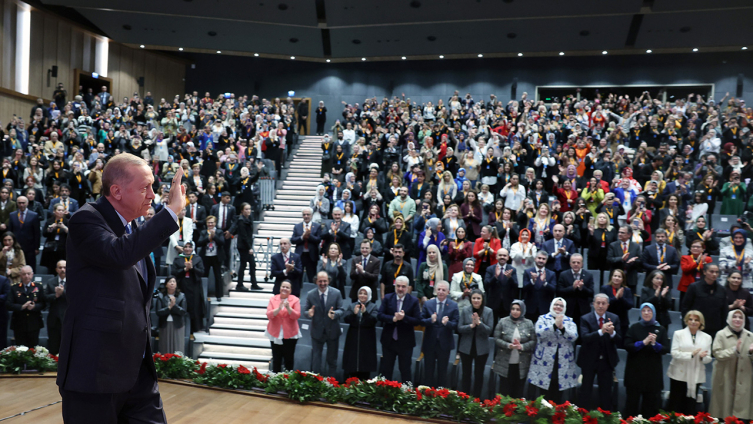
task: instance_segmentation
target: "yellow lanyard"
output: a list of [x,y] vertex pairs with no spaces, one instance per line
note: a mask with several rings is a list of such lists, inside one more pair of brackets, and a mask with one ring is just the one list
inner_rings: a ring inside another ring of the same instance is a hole
[[394,275],[394,279],[395,277],[396,279],[399,274],[401,270],[403,264],[401,263],[398,268]]

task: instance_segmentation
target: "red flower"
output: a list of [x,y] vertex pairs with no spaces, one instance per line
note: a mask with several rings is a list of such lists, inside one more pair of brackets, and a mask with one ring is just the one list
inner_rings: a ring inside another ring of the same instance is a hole
[[422,400],[422,396],[421,392],[417,390],[416,393],[417,400],[420,401]]
[[577,408],[577,411],[582,415],[586,415],[590,412],[584,408]]
[[58,356],[53,355],[51,354],[47,355],[57,363],[59,359]]
[[514,413],[517,406],[512,402],[510,402],[503,407],[503,411],[504,413],[507,417],[511,417]]
[[604,410],[602,408],[598,407],[597,410],[606,416],[610,416],[612,412]]
[[558,412],[553,415],[552,420],[553,424],[564,424],[564,422],[566,415],[564,412]]
[[526,408],[526,412],[528,416],[534,417],[538,414],[539,410],[533,406],[531,405],[527,405]]
[[332,377],[327,377],[327,379],[326,379],[328,383],[335,387],[340,387],[339,383],[336,378]]
[[589,415],[585,415],[583,418],[583,422],[586,424],[598,424],[598,419],[595,418]]
[[658,414],[653,417],[649,418],[649,420],[650,422],[659,423],[667,419],[668,417],[664,415],[660,414]]
[[245,367],[241,365],[240,365],[237,370],[239,374],[249,374],[251,373],[250,370]]
[[696,415],[695,422],[696,423],[710,422],[713,420],[712,419],[708,413],[704,412],[701,412]]
[[462,399],[469,399],[470,397],[470,396],[463,392],[457,392],[457,396],[461,398]]
[[227,364],[218,364],[217,367],[222,368],[226,368],[227,366]]
[[200,369],[196,372],[201,375],[205,374],[206,371],[207,363],[202,363]]
[[320,375],[316,375],[315,377],[318,381],[322,381],[325,379]]

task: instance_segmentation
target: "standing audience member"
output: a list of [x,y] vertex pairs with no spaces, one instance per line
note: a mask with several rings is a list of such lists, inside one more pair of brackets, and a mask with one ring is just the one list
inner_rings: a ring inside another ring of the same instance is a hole
[[383,328],[381,339],[383,355],[381,362],[380,374],[389,380],[392,380],[394,364],[397,359],[402,382],[413,381],[411,373],[411,362],[413,349],[416,344],[415,340],[414,327],[421,324],[419,301],[408,293],[409,279],[402,275],[395,278],[394,292],[384,296],[379,310],[378,317],[383,324]]
[[427,254],[426,261],[419,266],[415,282],[415,287],[416,295],[422,305],[428,300],[436,297],[437,288],[437,284],[442,281],[446,281],[448,273],[447,266],[442,260],[439,248],[435,245],[429,245],[427,249]]
[[204,272],[204,266],[201,256],[194,254],[194,247],[192,242],[188,242],[184,245],[183,252],[174,261],[172,267],[175,277],[179,289],[186,299],[186,307],[190,320],[190,330],[193,341],[193,333],[204,330],[204,319],[206,315],[206,299],[205,301],[202,279]]
[[421,316],[422,323],[426,329],[424,333],[422,348],[424,355],[424,376],[425,384],[432,387],[446,387],[447,381],[447,372],[451,351],[455,349],[455,341],[453,335],[458,327],[459,316],[457,303],[448,298],[450,284],[445,281],[438,281],[435,286],[436,296],[424,303]]
[[[458,349],[462,363],[462,391],[471,394],[475,397],[480,398],[484,379],[485,367],[489,353],[489,338],[492,334],[492,330],[494,326],[493,311],[485,305],[483,292],[475,288],[471,293],[470,300],[471,306],[460,310],[460,320],[458,326],[458,331],[460,338]],[[473,385],[470,384],[473,378]]]
[[187,313],[187,307],[186,296],[177,287],[177,279],[173,276],[169,276],[165,282],[164,290],[162,290],[157,298],[156,313],[159,318],[159,352],[163,354],[179,352],[185,352],[185,340],[184,317]]
[[321,239],[321,225],[317,223],[312,222],[313,213],[311,208],[305,207],[302,211],[302,215],[303,221],[295,225],[291,241],[295,246],[295,253],[301,257],[302,265],[308,282],[312,282],[315,280],[316,266],[319,259],[319,246]]
[[292,294],[292,284],[287,280],[280,283],[279,292],[270,299],[266,312],[268,323],[265,335],[270,341],[273,356],[272,361],[272,371],[278,373],[283,371],[283,362],[286,371],[295,371],[294,356],[297,342],[301,335],[298,320],[301,316],[301,307],[299,298]]
[[205,268],[205,274],[209,277],[210,268],[213,272],[215,287],[215,295],[218,303],[223,296],[225,287],[221,267],[224,259],[225,249],[225,240],[221,230],[216,227],[216,217],[211,215],[206,218],[207,229],[198,236],[196,243],[196,247],[199,251],[202,262]]
[[646,276],[640,297],[643,303],[651,303],[654,307],[656,314],[656,320],[663,328],[668,328],[671,321],[669,312],[672,306],[672,302],[670,288],[670,284],[661,270],[654,270]]
[[649,272],[658,269],[665,273],[668,281],[672,281],[672,276],[677,274],[680,267],[680,257],[676,249],[667,242],[667,235],[665,230],[660,228],[654,234],[654,238],[656,243],[646,246],[642,253],[642,261],[645,272]]
[[608,296],[609,300],[609,311],[615,314],[619,317],[622,327],[619,332],[626,335],[630,325],[628,315],[629,310],[633,308],[635,302],[632,291],[625,284],[625,272],[620,269],[615,269],[612,273],[609,280],[609,284],[602,286],[600,292]]
[[[593,303],[594,311],[583,315],[580,321],[580,335],[582,345],[577,360],[577,365],[581,368],[582,376],[582,382],[578,399],[588,409],[594,409],[598,407],[608,411],[612,411],[613,379],[615,369],[619,360],[617,348],[622,346],[622,340],[620,318],[616,315],[607,311],[609,304],[609,297],[601,293],[595,294]],[[596,404],[592,398],[593,385],[595,378],[598,383],[599,400]]]
[[532,320],[545,315],[547,310],[551,310],[551,302],[555,297],[557,285],[554,272],[546,269],[545,266],[548,256],[545,251],[539,251],[536,256],[534,267],[525,270],[523,278],[523,294],[528,310],[528,318]]
[[45,241],[40,264],[50,270],[61,260],[65,260],[66,254],[66,244],[68,232],[68,219],[64,212],[63,205],[56,205],[53,209],[53,213],[47,220],[41,233],[45,237]]
[[743,278],[743,288],[747,290],[753,290],[753,250],[747,240],[746,230],[738,229],[733,231],[731,238],[732,243],[721,248],[719,260],[719,267],[722,279],[726,280],[726,276],[735,270],[742,272]]
[[576,253],[575,245],[572,241],[565,238],[565,227],[559,223],[553,227],[552,233],[554,237],[544,242],[542,250],[548,253],[547,269],[555,272],[556,278],[557,282],[561,274],[570,268],[570,256]]
[[248,269],[252,290],[261,290],[257,283],[256,276],[256,265],[253,250],[253,237],[254,231],[253,222],[253,218],[251,214],[251,205],[245,202],[240,205],[241,213],[236,223],[236,229],[237,249],[239,256],[239,268],[237,273],[238,279],[235,290],[245,292],[249,290],[244,284],[246,270],[248,265]]
[[753,334],[744,328],[744,324],[747,319],[745,313],[739,309],[734,309],[727,314],[727,326],[715,335],[712,347],[712,352],[715,359],[713,369],[711,398],[709,413],[715,417],[723,417],[734,416],[746,421],[753,417],[753,405],[751,401],[751,389],[753,389],[753,381],[750,377],[753,372],[753,367],[750,358],[753,353]]
[[725,286],[728,308],[730,310],[741,309],[746,315],[745,328],[749,330],[749,321],[747,317],[753,316],[753,295],[751,295],[750,291],[742,288],[742,273],[739,271],[733,271],[728,275]]
[[[329,275],[321,270],[317,275],[317,288],[308,292],[304,305],[307,317],[311,320],[312,358],[312,371],[318,373],[330,376],[335,376],[337,369],[337,361],[340,332],[339,319],[343,312],[342,307],[342,296],[338,290],[329,286]],[[326,370],[322,370],[322,353],[326,343],[327,347]]]
[[273,290],[273,294],[279,294],[279,288],[282,282],[286,280],[290,282],[292,286],[292,294],[299,297],[302,285],[302,263],[300,258],[297,254],[290,252],[291,244],[290,240],[286,238],[282,238],[279,243],[280,249],[280,253],[272,255],[270,261],[271,261],[270,274],[275,280]]
[[18,242],[21,246],[25,256],[28,260],[28,264],[36,273],[36,257],[39,253],[40,239],[40,217],[35,213],[28,209],[28,199],[23,196],[19,196],[16,201],[18,210],[10,214],[8,225],[9,230],[16,235]]
[[67,309],[68,303],[65,291],[66,269],[66,260],[60,260],[55,269],[56,275],[44,283],[45,302],[49,309],[47,320],[48,346],[48,350],[54,355],[59,354],[62,326],[63,320]]
[[696,415],[697,396],[700,385],[706,382],[705,366],[712,361],[711,353],[712,337],[702,331],[704,327],[704,315],[697,310],[690,310],[685,314],[684,321],[686,325],[684,329],[675,331],[672,338],[671,351],[672,359],[667,373],[670,379],[670,394],[667,406],[668,410],[686,415]]
[[463,271],[453,275],[450,288],[450,295],[453,300],[458,303],[458,307],[462,309],[470,306],[470,297],[472,290],[477,289],[484,292],[482,277],[474,272],[475,264],[475,258],[469,258],[463,261]]
[[702,240],[698,239],[691,243],[690,248],[690,254],[681,256],[681,264],[682,276],[677,288],[680,293],[680,302],[682,303],[689,286],[693,283],[699,281],[703,275],[703,270],[705,265],[712,262],[712,258],[706,254]]
[[33,281],[33,272],[30,266],[26,265],[21,268],[19,284],[13,285],[11,289],[10,294],[6,300],[6,308],[13,313],[11,319],[10,327],[14,334],[15,344],[21,346],[21,345],[32,348],[39,344],[39,336],[40,330],[44,325],[41,312],[44,308],[44,293],[41,287]]
[[395,292],[395,283],[398,277],[404,277],[409,281],[413,281],[413,269],[409,261],[404,261],[405,250],[403,245],[398,243],[394,245],[391,250],[393,259],[385,263],[381,270],[380,293],[382,299],[388,294]]
[[617,233],[618,240],[612,242],[609,246],[607,261],[610,263],[612,271],[618,268],[626,272],[626,283],[630,290],[635,293],[637,286],[637,277],[638,273],[641,269],[641,246],[637,243],[633,241],[633,230],[631,226],[621,226]]
[[363,381],[369,379],[372,373],[377,371],[377,350],[376,329],[378,308],[372,300],[374,296],[369,286],[364,286],[357,290],[357,299],[351,303],[351,307],[346,309],[342,320],[349,325],[344,347],[342,367],[346,378],[356,377]]
[[713,263],[705,266],[704,269],[703,279],[691,284],[683,301],[681,307],[681,311],[684,317],[690,310],[697,310],[704,316],[704,325],[709,335],[716,335],[717,332],[724,328],[729,308],[727,304],[726,291],[722,285],[718,283],[719,273],[719,266]]
[[6,307],[6,303],[11,294],[11,281],[7,278],[0,275],[0,348],[5,349],[7,345],[8,336],[7,332],[8,328],[8,311]]
[[325,271],[328,275],[331,286],[337,289],[344,298],[345,294],[346,273],[345,268],[345,260],[343,260],[343,256],[341,246],[333,242],[327,246],[326,254],[323,254],[321,259],[317,265],[317,272]]
[[497,264],[487,268],[484,280],[484,286],[487,293],[487,297],[488,307],[494,312],[494,324],[495,326],[502,317],[509,315],[510,307],[518,292],[517,274],[513,267],[509,264],[509,254],[507,249],[501,248],[496,251]]
[[381,267],[381,260],[372,254],[372,243],[366,239],[362,239],[360,246],[360,255],[354,257],[351,267],[350,278],[352,283],[352,287],[349,296],[352,302],[356,303],[361,289],[356,288],[366,286],[370,288],[369,293],[373,295],[372,301],[376,301],[376,296],[377,284]]
[[583,271],[583,257],[580,253],[575,253],[570,256],[569,263],[569,270],[561,272],[557,284],[557,295],[565,299],[570,306],[567,315],[572,318],[578,327],[580,327],[581,316],[585,315],[590,309],[590,304],[594,294],[594,283],[592,273]]
[[536,345],[536,335],[533,322],[525,317],[525,303],[521,300],[514,300],[510,307],[510,315],[500,320],[495,329],[494,334],[495,344],[497,348],[492,370],[501,377],[500,386],[500,393],[504,393],[514,398],[524,398],[523,388],[529,371],[532,355]]

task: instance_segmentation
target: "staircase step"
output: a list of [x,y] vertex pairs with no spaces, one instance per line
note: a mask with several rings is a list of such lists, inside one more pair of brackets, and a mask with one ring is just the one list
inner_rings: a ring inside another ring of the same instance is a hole
[[230,291],[229,294],[230,298],[234,298],[251,299],[262,301],[268,301],[272,296],[271,292],[269,293],[255,292],[257,291],[250,292],[246,292]]
[[289,187],[294,187],[292,188],[300,189],[304,187],[311,188],[315,188],[322,182],[315,180],[310,179],[312,178],[298,177],[290,177],[284,180],[282,188],[283,190]]
[[261,339],[241,337],[231,337],[211,335],[207,333],[198,333],[194,333],[196,343],[206,343],[239,346],[262,348],[269,348],[270,344],[268,339]]
[[280,237],[291,237],[292,235],[292,231],[277,231],[263,230],[259,232],[260,237],[261,236]]
[[270,347],[265,348],[241,346],[218,344],[206,343],[204,345],[205,352],[210,352],[232,354],[236,354],[254,356],[271,356],[272,352]]
[[280,211],[274,210],[276,211],[265,211],[265,218],[278,219],[294,219],[301,220],[301,212],[299,211],[296,212],[292,211]]
[[262,316],[266,317],[266,304],[263,308],[261,307],[249,307],[239,306],[223,305],[221,306],[217,306],[217,313],[220,313],[230,315],[237,315]]
[[[281,204],[274,204],[273,206],[275,211],[295,211],[299,213],[300,214],[302,209],[304,206],[295,205]],[[308,204],[304,207],[308,207],[309,205]]]
[[208,334],[213,335],[229,337],[246,338],[252,339],[263,340],[269,343],[269,339],[265,336],[263,331],[251,331],[239,329],[229,328],[217,328],[211,327]]
[[268,362],[272,357],[272,353],[270,349],[268,354],[256,355],[252,355],[240,353],[235,353],[218,351],[212,350],[210,351],[206,350],[200,354],[200,358],[214,359],[217,360],[227,359],[240,361],[259,362]]
[[239,318],[223,317],[215,316],[214,323],[211,328],[234,329],[253,331],[265,331],[268,320],[255,320]]
[[223,297],[219,303],[216,298],[210,297],[210,304],[218,306],[238,307],[261,308],[266,308],[269,301],[262,301],[254,299],[245,299],[239,298]]
[[276,206],[299,206],[304,207],[309,205],[311,200],[307,199],[297,200],[284,199],[279,200],[275,199],[274,204]]
[[275,200],[281,196],[294,196],[303,197],[310,200],[311,197],[316,194],[316,187],[310,187],[309,189],[305,189],[300,185],[284,184],[281,190],[277,191],[276,199]]
[[[253,320],[266,320],[267,318],[266,313],[262,313],[244,312],[246,311],[238,312],[227,312],[221,309],[215,316],[215,318],[220,317],[237,318],[241,318]],[[255,308],[251,311],[256,310]]]
[[292,230],[295,224],[294,222],[288,223],[283,223],[277,221],[273,222],[263,222],[257,226],[260,231],[264,229],[273,230]]

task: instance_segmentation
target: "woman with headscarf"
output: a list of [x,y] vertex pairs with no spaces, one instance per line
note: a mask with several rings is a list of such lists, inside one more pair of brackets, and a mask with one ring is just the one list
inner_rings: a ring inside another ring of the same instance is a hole
[[720,255],[720,250],[719,241],[715,231],[707,228],[707,221],[705,213],[698,217],[694,220],[694,224],[692,228],[688,229],[685,234],[686,237],[685,242],[686,246],[690,249],[694,241],[698,240],[703,242],[704,246],[704,252],[709,255],[716,256]]
[[744,328],[744,324],[747,320],[745,313],[739,309],[729,311],[727,318],[727,326],[716,334],[713,341],[712,350],[715,360],[713,369],[712,386],[712,395],[709,410],[710,414],[715,417],[723,417],[734,416],[746,421],[753,418],[753,403],[750,396],[753,392],[753,380],[751,376],[753,368],[750,358],[753,353],[753,334]]
[[410,262],[410,258],[414,257],[412,247],[413,247],[412,236],[411,232],[406,229],[405,223],[403,215],[399,214],[395,216],[393,224],[389,231],[385,234],[384,253],[385,257],[383,263],[393,260],[393,256],[390,250],[397,244],[402,244],[403,246],[406,260]]
[[654,306],[649,303],[642,303],[641,308],[641,320],[631,325],[624,339],[624,345],[628,355],[625,367],[624,380],[626,391],[626,402],[625,411],[628,416],[636,416],[640,414],[646,417],[651,417],[657,414],[661,406],[661,393],[664,387],[664,377],[662,355],[668,353],[670,349],[667,332],[656,320],[656,312]]
[[370,378],[371,373],[377,371],[377,350],[376,329],[378,308],[372,301],[372,290],[367,286],[363,286],[358,291],[358,301],[347,307],[343,317],[343,322],[348,323],[349,327],[344,346],[342,367],[347,378],[356,377],[363,381]]
[[495,343],[497,348],[495,359],[491,369],[501,377],[499,393],[503,393],[514,398],[520,398],[524,396],[523,390],[526,378],[529,372],[533,352],[536,346],[536,335],[533,322],[525,317],[526,307],[523,300],[514,300],[511,305],[509,316],[501,319],[497,325],[494,332]]
[[465,227],[458,227],[455,231],[456,238],[449,243],[447,259],[449,264],[448,269],[450,277],[463,270],[463,261],[469,258],[473,257],[473,249],[474,243],[470,241],[466,238],[466,232]]
[[672,359],[667,372],[670,379],[670,392],[667,410],[682,413],[686,415],[692,415],[696,414],[697,395],[700,385],[706,381],[705,365],[712,361],[711,353],[712,337],[702,331],[704,327],[704,318],[702,312],[691,310],[685,314],[684,321],[686,325],[684,329],[675,331],[672,338],[671,349]]
[[722,204],[720,213],[723,215],[730,215],[741,216],[745,208],[744,198],[747,188],[746,184],[741,181],[741,175],[739,171],[733,170],[730,174],[729,181],[724,184],[721,190]]
[[497,265],[496,253],[501,247],[501,242],[497,234],[495,227],[491,225],[486,225],[481,228],[480,237],[474,242],[473,255],[476,260],[475,272],[482,276],[486,276],[486,269],[490,266]]
[[738,309],[744,312],[746,316],[744,327],[749,330],[750,326],[749,321],[747,317],[753,316],[753,296],[749,290],[742,288],[742,272],[735,270],[728,275],[724,286],[725,288],[727,302],[729,310],[733,310]]
[[436,284],[442,281],[446,281],[446,276],[450,275],[447,266],[442,260],[440,250],[438,246],[434,244],[430,244],[427,248],[426,261],[422,263],[418,268],[415,284],[416,295],[422,303],[436,296]]
[[733,271],[737,270],[741,272],[743,276],[743,288],[747,290],[753,289],[753,250],[747,242],[747,236],[745,231],[741,229],[733,230],[731,238],[732,244],[721,249],[719,259],[719,266],[722,280],[726,280],[728,275]]
[[537,249],[534,243],[531,242],[531,232],[526,228],[520,229],[518,241],[511,246],[510,253],[510,257],[512,261],[512,265],[516,270],[519,286],[522,287],[523,277],[525,270],[534,266]]
[[317,191],[315,197],[310,200],[310,207],[313,211],[312,221],[319,223],[328,216],[330,209],[330,203],[329,199],[325,197],[326,188],[322,185],[317,186]]
[[382,244],[374,229],[370,227],[366,227],[363,231],[364,235],[364,240],[368,241],[371,245],[372,250],[371,254],[377,257],[381,258],[384,252],[384,249]]
[[565,315],[567,304],[563,298],[555,297],[550,304],[550,312],[539,317],[535,325],[537,340],[536,348],[528,375],[528,382],[542,389],[545,398],[559,404],[562,399],[561,392],[576,386],[578,374],[576,370],[574,342],[578,339],[578,330],[574,321]]
[[[493,317],[493,312],[490,308],[485,306],[484,294],[481,290],[475,289],[471,291],[470,307],[461,309],[457,331],[461,335],[457,349],[460,355],[462,363],[462,390],[480,399],[484,379],[485,365],[490,354],[488,339],[491,335],[494,324]],[[470,385],[473,377],[473,386]]]
[[439,218],[431,218],[426,222],[425,229],[418,236],[419,255],[416,267],[417,271],[426,259],[428,247],[432,245],[436,246],[447,251],[446,243],[443,243],[445,237],[443,233],[437,230],[437,227],[440,222]]

